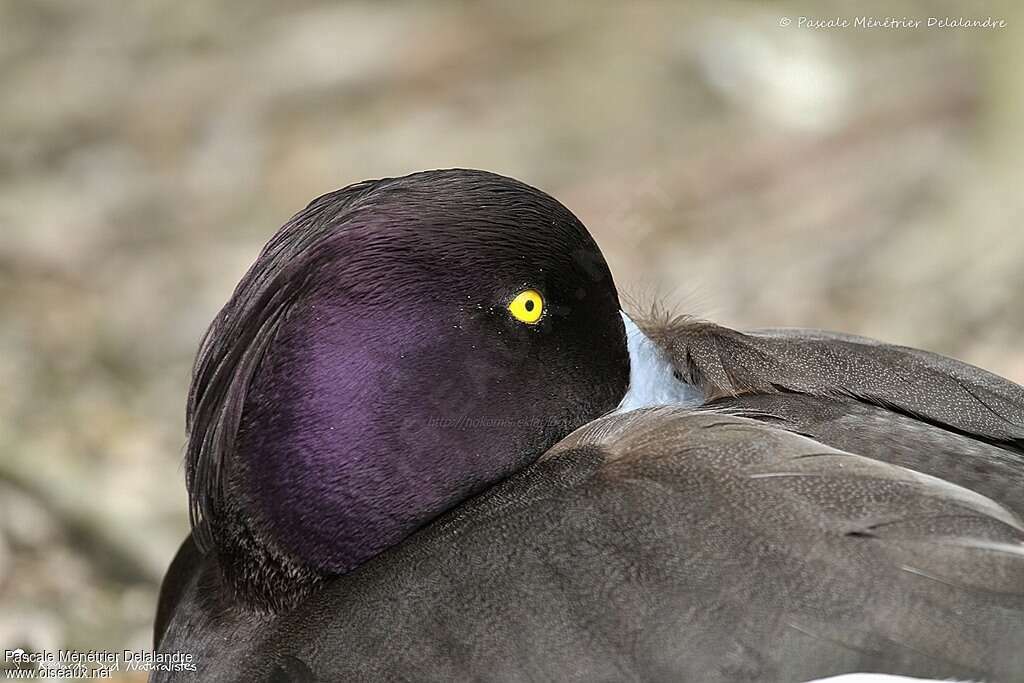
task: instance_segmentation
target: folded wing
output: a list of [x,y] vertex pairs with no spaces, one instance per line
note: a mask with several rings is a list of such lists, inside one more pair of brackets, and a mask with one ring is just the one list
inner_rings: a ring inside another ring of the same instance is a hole
[[766,330],[744,333],[708,323],[681,320],[644,323],[645,332],[667,351],[680,375],[701,389],[714,410],[731,409],[807,435],[839,448],[933,474],[990,496],[1024,516],[1024,387],[970,365],[929,352],[885,344],[866,338],[814,330]]

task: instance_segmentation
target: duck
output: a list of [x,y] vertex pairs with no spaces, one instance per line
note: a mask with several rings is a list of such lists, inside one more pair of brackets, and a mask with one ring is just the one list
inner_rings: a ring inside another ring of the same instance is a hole
[[483,170],[445,169],[357,183],[315,199],[272,236],[208,329],[197,354],[187,406],[185,469],[192,529],[166,572],[155,617],[155,651],[188,655],[186,663],[154,669],[150,680],[255,681],[699,681],[707,683],[933,679],[1024,682],[1024,387],[989,372],[934,353],[840,333],[801,329],[735,330],[682,314],[626,312],[602,252],[581,221],[556,198],[517,180]]

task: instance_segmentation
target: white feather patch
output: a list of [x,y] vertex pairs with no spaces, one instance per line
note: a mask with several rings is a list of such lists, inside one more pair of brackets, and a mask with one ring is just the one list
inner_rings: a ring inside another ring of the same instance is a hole
[[808,683],[935,683],[943,681],[950,683],[972,683],[969,681],[957,681],[953,679],[928,679],[914,678],[895,675],[868,673],[856,673],[836,676],[807,682]]
[[627,344],[630,361],[630,380],[629,389],[617,408],[617,412],[625,412],[641,408],[665,405],[678,405],[694,407],[704,402],[704,396],[699,389],[676,378],[673,367],[664,351],[651,341],[623,311],[621,314],[626,328]]

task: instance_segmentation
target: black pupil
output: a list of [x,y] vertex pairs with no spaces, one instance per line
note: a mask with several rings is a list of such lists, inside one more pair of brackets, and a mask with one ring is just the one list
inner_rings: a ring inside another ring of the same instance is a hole
[[527,312],[531,312],[534,308],[534,301],[532,299],[525,301],[524,307]]

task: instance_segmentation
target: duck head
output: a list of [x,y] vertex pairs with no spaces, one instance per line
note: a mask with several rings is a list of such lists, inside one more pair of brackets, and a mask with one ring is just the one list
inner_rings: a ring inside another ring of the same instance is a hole
[[602,254],[582,223],[553,197],[510,178],[479,171],[446,170],[360,183],[318,198],[286,224],[267,245],[208,330],[196,361],[188,411],[187,473],[195,539],[214,552],[230,584],[253,601],[272,606],[283,604],[293,587],[352,570],[466,498],[526,466],[573,429],[616,408],[625,396],[631,373],[626,331],[614,282]]

